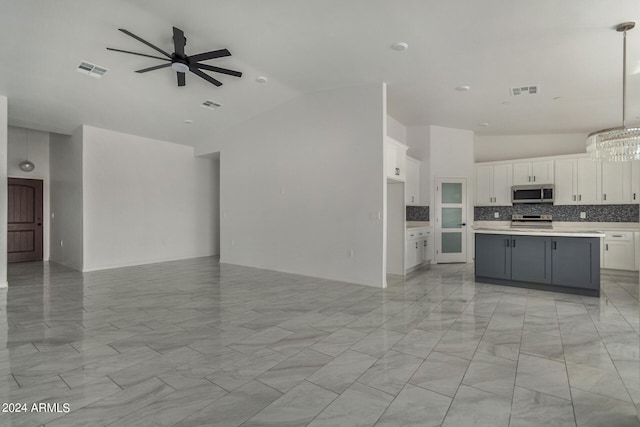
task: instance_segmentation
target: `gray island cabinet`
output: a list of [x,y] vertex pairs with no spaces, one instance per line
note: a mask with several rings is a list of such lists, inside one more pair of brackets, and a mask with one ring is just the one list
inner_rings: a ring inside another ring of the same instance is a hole
[[487,230],[475,233],[475,275],[478,282],[506,285],[595,296],[600,296],[600,232],[572,233],[568,236],[564,233],[558,233],[534,231],[529,235],[522,231],[508,233],[502,232],[494,234]]

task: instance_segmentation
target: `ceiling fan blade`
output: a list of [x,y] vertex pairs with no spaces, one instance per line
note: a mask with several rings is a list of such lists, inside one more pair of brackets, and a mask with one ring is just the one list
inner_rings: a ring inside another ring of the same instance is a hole
[[192,72],[198,76],[211,83],[218,87],[222,85],[223,84],[219,81],[208,75],[196,68],[192,66],[189,67],[189,68],[191,72]]
[[217,67],[205,64],[204,64],[197,63],[192,66],[202,69],[215,72],[229,75],[237,77],[241,77],[242,76],[242,72],[237,71],[224,68]]
[[171,58],[171,55],[165,51],[134,34],[125,29],[120,29],[118,30],[141,42],[157,51],[170,58]]
[[189,56],[189,58],[192,63],[201,61],[223,57],[227,56],[231,56],[231,53],[226,49],[220,49],[218,50],[212,51]]
[[178,86],[185,86],[186,83],[185,78],[185,73],[177,72],[176,71],[177,77]]
[[107,47],[106,49],[108,50],[125,53],[141,56],[148,57],[165,61],[171,61],[170,59],[154,56],[135,52],[118,49],[112,48]]
[[184,32],[180,29],[173,27],[173,31],[174,49],[175,54],[181,57],[185,56],[184,55],[184,49],[186,44],[186,40],[184,36]]
[[165,63],[167,64],[163,64],[151,67],[138,70],[136,70],[136,73],[143,73],[163,68],[169,67],[173,64],[169,63]]

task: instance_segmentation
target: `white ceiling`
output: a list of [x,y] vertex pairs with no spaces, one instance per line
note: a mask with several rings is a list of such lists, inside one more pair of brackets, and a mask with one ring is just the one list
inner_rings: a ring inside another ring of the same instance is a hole
[[[624,21],[637,21],[639,26],[628,34],[628,124],[640,124],[640,0],[311,0],[19,0],[0,0],[0,93],[9,97],[9,124],[65,134],[84,124],[191,145],[303,93],[375,82],[388,83],[388,114],[406,125],[436,125],[473,130],[481,134],[584,133],[621,124],[622,36],[612,28]],[[107,51],[106,46],[155,55],[155,51],[118,31],[126,29],[172,53],[172,25],[183,29],[187,38],[187,55],[227,47],[234,56],[206,62],[245,72],[241,79],[213,73],[224,85],[218,88],[189,73],[186,87],[177,87],[175,73],[168,68],[138,75],[134,70],[160,64],[157,60]],[[106,76],[98,80],[74,71],[82,59],[110,69]],[[510,97],[509,87],[538,84],[541,92],[534,96]],[[223,107],[211,111],[199,106],[207,98],[222,103]],[[398,40],[410,44],[406,52],[395,52],[389,47]],[[471,91],[461,93],[453,89],[460,85],[471,85]],[[270,80],[264,85],[255,82],[261,74]]]

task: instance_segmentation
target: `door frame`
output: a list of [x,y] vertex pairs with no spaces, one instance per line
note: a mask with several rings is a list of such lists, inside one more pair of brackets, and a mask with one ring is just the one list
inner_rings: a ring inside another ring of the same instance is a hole
[[[467,177],[436,177],[435,181],[435,214],[434,212],[435,224],[434,230],[435,238],[435,263],[467,263],[468,220],[468,198]],[[461,252],[452,254],[450,253],[445,254],[441,253],[442,242],[441,209],[448,206],[442,204],[441,193],[442,183],[448,182],[454,182],[462,184],[462,198],[461,207],[462,211],[461,220],[464,225],[460,228],[461,238]]]

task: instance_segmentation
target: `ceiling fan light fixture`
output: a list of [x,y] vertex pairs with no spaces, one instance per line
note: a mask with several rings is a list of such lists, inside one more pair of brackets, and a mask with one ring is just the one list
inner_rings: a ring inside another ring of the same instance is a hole
[[592,158],[597,160],[618,162],[625,161],[640,160],[640,128],[628,128],[626,125],[625,113],[626,101],[626,36],[628,31],[634,28],[636,22],[627,22],[619,24],[616,28],[616,31],[624,33],[623,40],[623,81],[622,126],[618,127],[600,130],[592,133],[588,135],[586,143],[586,150],[590,153]]
[[189,66],[186,64],[179,62],[174,62],[171,64],[171,68],[177,72],[184,73],[188,72],[189,70]]

